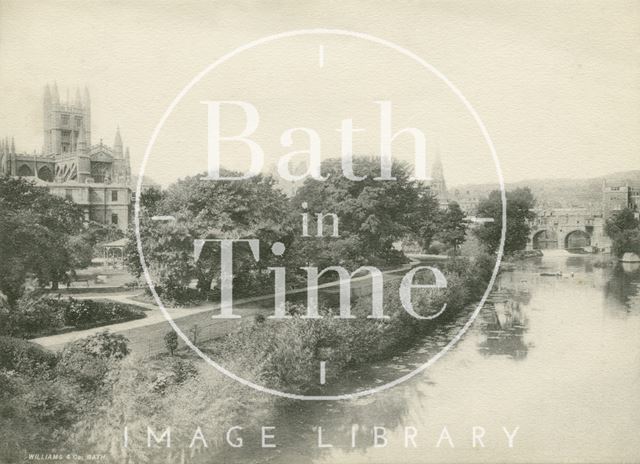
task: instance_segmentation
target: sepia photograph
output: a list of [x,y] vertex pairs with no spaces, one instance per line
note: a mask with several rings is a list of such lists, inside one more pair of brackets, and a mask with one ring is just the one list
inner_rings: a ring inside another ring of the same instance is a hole
[[640,2],[636,0],[399,0],[294,1],[288,0],[0,0],[0,463],[211,464],[640,463]]

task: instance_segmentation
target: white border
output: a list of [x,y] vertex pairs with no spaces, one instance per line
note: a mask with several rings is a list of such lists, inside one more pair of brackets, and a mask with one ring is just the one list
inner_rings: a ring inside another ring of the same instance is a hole
[[[134,223],[138,251],[145,278],[154,298],[168,322],[189,347],[193,350],[204,360],[222,373],[239,382],[254,389],[277,396],[301,400],[337,400],[352,399],[369,395],[391,388],[411,378],[431,366],[459,341],[476,319],[494,284],[501,262],[506,234],[506,197],[504,187],[504,181],[495,148],[486,128],[476,111],[460,91],[440,71],[412,52],[392,42],[363,33],[345,30],[320,28],[290,31],[268,36],[248,43],[226,54],[211,64],[193,78],[172,101],[155,128],[147,145],[140,168],[136,191]],[[465,325],[443,349],[415,370],[393,381],[371,389],[346,394],[322,396],[292,394],[264,387],[239,377],[211,359],[194,345],[175,323],[161,301],[155,289],[144,258],[139,230],[141,186],[145,168],[150,154],[162,127],[176,106],[189,91],[207,74],[222,64],[240,53],[260,45],[281,39],[304,35],[334,35],[354,37],[388,47],[414,60],[442,80],[464,105],[477,123],[490,150],[495,164],[500,186],[502,205],[502,232],[496,262],[489,285],[478,305]]]

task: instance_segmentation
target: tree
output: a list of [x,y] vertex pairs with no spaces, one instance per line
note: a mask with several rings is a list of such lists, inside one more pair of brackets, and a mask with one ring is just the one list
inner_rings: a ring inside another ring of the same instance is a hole
[[[530,231],[529,223],[535,216],[533,210],[535,199],[529,188],[519,188],[506,193],[507,202],[506,235],[503,253],[508,254],[525,249]],[[482,200],[478,207],[478,216],[485,218],[492,218],[494,222],[488,222],[474,229],[474,233],[490,253],[495,253],[499,247],[502,230],[502,203],[500,191],[491,191],[488,197]]]
[[165,333],[164,338],[165,347],[171,356],[173,356],[178,347],[178,335],[174,330],[170,330]]
[[111,224],[104,224],[93,221],[89,221],[86,225],[81,237],[87,244],[94,248],[101,243],[114,241],[122,238],[125,236],[124,232],[115,225]]
[[[140,216],[140,229],[143,246],[144,256],[151,279],[159,292],[171,298],[177,293],[188,286],[194,275],[195,265],[193,257],[193,240],[197,237],[190,233],[188,225],[182,222],[154,222],[146,213]],[[132,228],[125,249],[125,256],[127,267],[138,277],[142,275],[143,271],[138,252],[137,241]]]
[[618,258],[622,257],[626,253],[634,253],[640,257],[640,229],[627,229],[618,234],[613,240],[612,249],[613,254]]
[[[205,173],[180,180],[170,186],[163,194],[151,193],[141,201],[140,233],[144,257],[155,285],[162,291],[170,293],[179,301],[182,293],[194,278],[202,295],[206,294],[220,277],[220,248],[214,244],[207,242],[198,260],[194,259],[194,239],[250,238],[261,240],[260,259],[257,263],[248,247],[245,243],[234,247],[234,289],[251,288],[254,292],[270,277],[266,267],[282,259],[274,256],[270,249],[273,242],[280,241],[288,245],[292,240],[293,233],[287,199],[283,194],[274,188],[274,181],[271,177],[257,176],[242,181],[226,182],[214,182],[204,179]],[[139,276],[142,272],[134,231],[130,230],[127,251],[127,264],[130,270]],[[152,214],[172,215],[176,218],[175,222],[159,223],[150,219]],[[240,174],[224,171],[225,176]]]
[[36,277],[41,285],[51,282],[54,289],[63,278],[77,266],[87,266],[87,248],[81,245],[83,214],[81,208],[70,201],[51,194],[45,188],[37,187],[33,182],[20,178],[5,177],[0,177],[0,243],[0,289],[12,304],[21,296],[26,277],[30,274]]
[[611,217],[607,219],[605,226],[605,232],[609,237],[613,239],[621,233],[627,230],[637,229],[639,226],[639,222],[636,218],[634,212],[628,208],[623,209],[612,213]]
[[465,241],[467,226],[465,220],[465,214],[461,209],[457,202],[449,202],[447,209],[441,216],[440,229],[438,235],[438,239],[453,249],[456,254],[459,246]]
[[615,212],[606,220],[605,228],[605,232],[612,240],[612,253],[619,258],[625,253],[630,252],[640,255],[640,223],[631,209],[626,208]]
[[160,213],[161,211],[163,201],[166,197],[166,192],[159,187],[153,186],[143,190],[140,195],[140,206],[146,210],[150,215],[155,215]]
[[417,203],[414,212],[411,216],[409,221],[412,225],[413,233],[423,250],[427,251],[438,234],[442,220],[442,211],[440,210],[438,201],[435,195],[429,190],[424,190],[419,187]]
[[[389,263],[402,259],[402,255],[393,247],[393,243],[415,232],[425,222],[415,222],[421,211],[424,221],[433,220],[429,216],[433,211],[428,189],[411,180],[408,167],[397,162],[392,165],[392,175],[397,179],[393,181],[373,180],[380,175],[380,161],[357,157],[354,161],[354,172],[359,176],[367,176],[364,180],[356,181],[350,180],[343,175],[341,160],[333,159],[323,162],[322,175],[328,177],[324,181],[308,178],[297,192],[293,202],[297,210],[297,217],[306,212],[312,220],[309,234],[316,235],[316,214],[336,214],[339,219],[339,238],[327,237],[312,260],[316,262],[323,261],[329,255],[332,265],[344,263],[353,265]],[[326,219],[324,236],[330,236],[332,231],[330,220]],[[426,228],[420,233],[424,241],[428,241],[430,232]],[[307,203],[307,209],[303,211],[302,203]],[[421,201],[421,193],[425,195]]]

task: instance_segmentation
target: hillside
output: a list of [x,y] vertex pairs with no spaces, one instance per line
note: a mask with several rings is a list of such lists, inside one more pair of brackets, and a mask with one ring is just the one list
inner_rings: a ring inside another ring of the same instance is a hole
[[[504,184],[506,189],[510,190],[521,187],[529,187],[532,191],[537,200],[538,206],[545,207],[599,207],[602,197],[602,186],[604,181],[610,186],[627,184],[631,186],[640,188],[640,170],[634,170],[613,173],[597,177],[585,179],[534,179]],[[454,186],[450,190],[453,194],[456,190],[464,196],[480,198],[485,196],[491,191],[497,189],[495,184],[467,184]]]

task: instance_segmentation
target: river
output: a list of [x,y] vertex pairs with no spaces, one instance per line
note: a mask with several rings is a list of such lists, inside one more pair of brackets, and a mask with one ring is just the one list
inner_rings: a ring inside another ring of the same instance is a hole
[[[517,264],[515,269],[500,274],[491,299],[467,333],[455,347],[429,369],[401,385],[375,395],[354,400],[326,402],[297,402],[273,421],[276,449],[246,446],[229,452],[227,459],[254,462],[300,463],[481,462],[640,462],[640,269],[598,268],[593,265],[597,258],[589,255],[572,255],[560,250],[538,259]],[[422,363],[465,322],[461,319],[439,328],[430,338],[406,354],[351,374],[334,387],[338,391],[384,383]],[[382,437],[374,445],[374,426]],[[318,446],[318,428],[322,429],[322,446]],[[557,276],[544,276],[540,273],[562,273]],[[507,433],[513,437],[510,448]],[[476,433],[475,448],[471,436]]]

